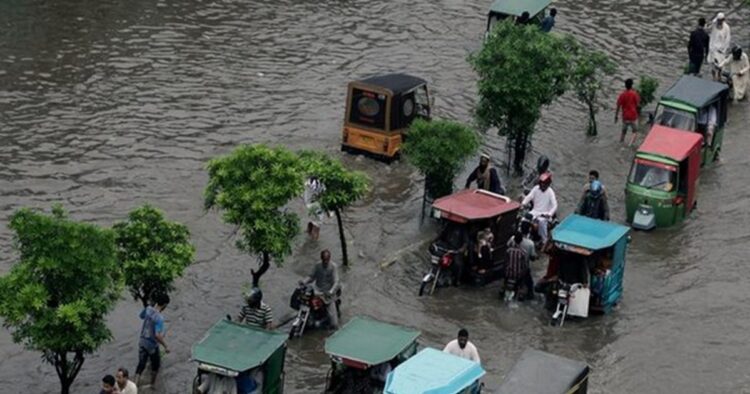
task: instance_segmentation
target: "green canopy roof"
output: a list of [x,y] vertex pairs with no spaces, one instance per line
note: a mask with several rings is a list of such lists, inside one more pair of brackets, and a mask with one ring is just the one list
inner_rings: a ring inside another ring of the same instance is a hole
[[264,330],[246,325],[222,319],[212,326],[200,341],[192,346],[192,359],[201,363],[213,365],[233,371],[240,372],[251,369],[263,364],[276,350],[285,345],[288,336],[287,334]]
[[548,6],[551,4],[551,0],[495,0],[490,7],[490,12],[517,16],[521,16],[524,11],[529,12],[530,17],[533,17],[538,14]]
[[728,85],[689,75],[683,75],[664,95],[661,100],[667,100],[679,102],[698,108],[702,108],[713,101],[719,98],[719,96],[728,94]]
[[395,357],[409,347],[420,335],[419,331],[406,328],[362,317],[355,317],[326,340],[325,345],[325,351],[330,355],[352,360],[372,366],[388,361]]

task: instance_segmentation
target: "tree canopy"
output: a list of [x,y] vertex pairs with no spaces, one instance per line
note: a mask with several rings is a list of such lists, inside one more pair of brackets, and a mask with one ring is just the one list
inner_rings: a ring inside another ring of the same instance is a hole
[[564,93],[568,86],[568,76],[572,54],[570,48],[574,45],[571,38],[543,33],[536,25],[518,26],[509,21],[497,23],[485,42],[481,50],[471,55],[468,59],[479,76],[478,85],[479,101],[475,109],[475,118],[483,129],[496,127],[500,135],[505,136],[513,143],[515,152],[514,165],[517,172],[521,172],[526,150],[542,107],[549,104],[556,98]]
[[603,78],[614,73],[616,69],[616,66],[605,53],[594,50],[590,50],[577,44],[575,50],[575,59],[572,64],[572,69],[570,75],[570,81],[577,98],[587,107],[589,117],[587,131],[588,135],[597,135],[597,130],[596,115],[599,109],[598,98],[598,94],[601,90],[603,85]]
[[[113,231],[90,224],[70,221],[61,207],[54,207],[52,216],[22,208],[11,217],[10,228],[14,233],[14,245],[20,256],[7,275],[0,279],[0,315],[4,320],[4,326],[10,329],[14,341],[23,344],[26,349],[42,352],[43,359],[54,366],[60,380],[63,394],[67,394],[83,363],[86,355],[93,352],[112,337],[104,318],[117,301],[121,289]],[[74,359],[67,358],[71,353]]]
[[303,178],[299,158],[293,153],[283,148],[273,148],[261,144],[257,145],[242,145],[229,154],[211,160],[208,164],[209,181],[205,191],[205,208],[220,208],[224,221],[237,226],[241,234],[237,242],[238,249],[261,256],[261,267],[257,270],[253,270],[253,284],[257,285],[260,278],[267,270],[272,257],[278,265],[282,263],[285,256],[291,253],[291,241],[299,231],[298,216],[282,208],[289,202],[303,192]]
[[130,212],[127,220],[114,224],[115,239],[118,249],[118,256],[124,275],[125,283],[135,299],[139,300],[146,306],[153,295],[159,293],[168,294],[173,288],[173,283],[175,279],[181,276],[185,268],[193,262],[195,249],[190,242],[190,233],[186,225],[166,220],[163,213],[159,210],[149,205],[145,205]]
[[479,137],[471,128],[456,122],[445,120],[435,120],[429,121],[418,119],[412,123],[407,138],[402,145],[402,149],[407,160],[416,167],[425,177],[425,185],[427,194],[434,199],[453,193],[453,182],[456,176],[462,169],[468,157],[475,153],[479,146]]

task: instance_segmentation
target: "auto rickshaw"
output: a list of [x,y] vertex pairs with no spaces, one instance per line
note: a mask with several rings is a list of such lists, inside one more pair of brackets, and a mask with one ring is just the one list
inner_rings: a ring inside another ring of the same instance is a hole
[[480,364],[433,348],[425,348],[416,355],[397,367],[388,375],[384,393],[389,394],[477,394],[481,392],[481,384],[480,379],[486,374]]
[[627,226],[574,214],[567,217],[552,230],[552,248],[547,273],[537,286],[538,290],[545,293],[548,309],[555,309],[550,324],[562,326],[567,316],[588,317],[589,313],[609,313],[622,297],[625,262],[630,230]]
[[264,330],[223,319],[212,326],[198,343],[193,345],[191,359],[198,363],[198,370],[193,382],[193,393],[207,394],[228,392],[274,394],[282,394],[284,387],[284,363],[286,351],[287,334],[274,331]]
[[586,363],[569,359],[534,349],[527,349],[506,376],[497,393],[502,394],[586,394],[590,369]]
[[420,78],[405,74],[387,74],[349,83],[348,87],[347,104],[342,136],[342,150],[350,152],[363,152],[375,157],[389,161],[398,157],[405,132],[415,118],[429,119],[431,103],[426,81]]
[[[702,152],[701,165],[717,160],[723,140],[724,126],[727,120],[727,113],[729,94],[729,87],[724,84],[688,75],[684,75],[663,95],[657,106],[655,117],[655,124],[677,129],[700,133],[706,142]],[[714,124],[713,133],[709,133],[709,124]]]
[[432,216],[442,222],[443,228],[439,236],[429,247],[431,262],[431,269],[421,280],[419,295],[432,294],[436,287],[459,282],[483,285],[498,279],[504,275],[504,265],[507,242],[515,231],[520,203],[504,196],[480,189],[466,189],[433,201]]
[[419,331],[398,326],[362,317],[355,317],[331,336],[325,340],[325,352],[331,357],[331,366],[326,379],[326,393],[342,393],[346,392],[361,393],[379,393],[383,390],[388,372],[415,354],[417,350],[417,338],[421,335]]
[[525,12],[529,13],[531,23],[535,23],[540,25],[545,16],[545,11],[552,1],[550,0],[495,0],[492,4],[488,13],[487,26],[486,34],[489,34],[496,23],[503,20],[510,18],[514,21]]
[[637,230],[650,230],[656,227],[668,227],[682,221],[696,207],[696,191],[700,169],[702,136],[697,133],[655,125],[639,148],[634,159],[625,189],[627,221]]

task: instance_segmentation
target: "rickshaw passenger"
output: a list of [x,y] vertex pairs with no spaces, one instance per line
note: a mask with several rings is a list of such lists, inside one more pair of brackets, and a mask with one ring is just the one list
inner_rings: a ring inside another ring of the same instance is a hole
[[717,104],[715,103],[708,107],[708,109],[703,109],[699,111],[697,119],[698,126],[698,130],[704,135],[703,145],[711,145],[715,128],[717,124]]
[[213,373],[205,373],[201,378],[201,383],[197,389],[200,394],[226,394],[230,393],[233,394],[238,393],[237,384],[235,378],[225,376]]
[[494,240],[494,236],[492,233],[491,228],[488,227],[477,233],[477,242],[476,246],[477,262],[478,269],[480,273],[484,273],[484,271],[492,266],[493,256],[493,250],[492,245]]

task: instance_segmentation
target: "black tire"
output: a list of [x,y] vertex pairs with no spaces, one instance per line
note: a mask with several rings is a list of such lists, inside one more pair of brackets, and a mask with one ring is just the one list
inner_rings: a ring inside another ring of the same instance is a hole
[[426,286],[428,283],[429,282],[422,281],[422,282],[419,289],[418,296],[420,296],[420,297],[424,295],[424,291]]

